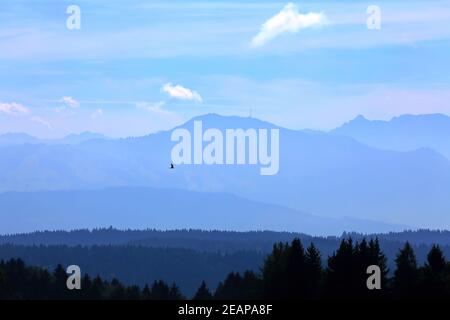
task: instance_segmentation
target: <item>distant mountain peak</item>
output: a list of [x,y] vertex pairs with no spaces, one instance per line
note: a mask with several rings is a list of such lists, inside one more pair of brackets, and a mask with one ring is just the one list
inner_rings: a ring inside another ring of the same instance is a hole
[[433,113],[431,114],[404,114],[397,116],[393,117],[389,120],[370,120],[361,114],[357,116],[353,119],[346,123],[370,122],[373,123],[375,122],[378,123],[390,123],[398,121],[450,121],[450,116],[440,113]]
[[33,144],[76,144],[91,140],[100,139],[108,139],[107,137],[99,133],[86,131],[78,134],[76,133],[72,133],[62,138],[52,139],[43,139],[37,138],[25,133],[20,132],[16,133],[7,133],[0,135],[0,145],[10,145]]
[[402,125],[413,126],[419,125],[423,126],[427,125],[432,126],[446,126],[450,127],[450,117],[444,114],[438,113],[432,114],[405,114],[394,117],[389,120],[368,120],[364,115],[359,115],[349,121],[344,123],[343,125],[332,130],[331,132],[341,132],[350,128],[359,128],[364,127],[367,129],[371,128],[374,129],[379,126],[394,126],[398,124]]
[[85,132],[77,133],[72,133],[64,137],[63,139],[72,138],[100,138],[102,139],[107,138],[102,134],[89,131],[83,131]]
[[360,114],[354,118],[344,123],[339,127],[338,127],[330,131],[333,132],[334,132],[342,130],[349,127],[360,127],[365,126],[373,121],[367,119],[366,117]]
[[350,121],[371,121],[369,120],[362,115],[360,114],[357,116],[352,120]]
[[222,115],[215,113],[208,113],[206,114],[197,116],[192,118],[185,123],[178,127],[184,127],[192,125],[194,121],[202,121],[206,126],[206,127],[223,129],[226,128],[244,128],[242,129],[251,128],[280,128],[274,124],[267,121],[261,120],[257,118],[232,115]]
[[431,114],[406,114],[395,117],[388,121],[386,122],[391,122],[400,121],[404,122],[408,121],[413,122],[438,122],[436,121],[443,122],[449,122],[450,124],[450,117],[444,114],[440,113],[435,113]]
[[434,113],[436,114],[421,114],[417,115],[411,114],[406,114],[395,117],[389,120],[368,120],[360,116],[331,131],[331,133],[349,137],[354,139],[369,146],[385,150],[406,151],[410,151],[422,148],[432,149],[444,155],[450,159],[450,146],[448,142],[448,136],[450,136],[450,117],[444,114]]
[[1,134],[0,137],[19,137],[36,138],[28,134],[21,132],[6,132],[8,133]]
[[28,134],[21,132],[9,132],[4,134],[0,135],[0,144],[8,145],[9,144],[16,144],[31,143],[35,143],[40,140]]

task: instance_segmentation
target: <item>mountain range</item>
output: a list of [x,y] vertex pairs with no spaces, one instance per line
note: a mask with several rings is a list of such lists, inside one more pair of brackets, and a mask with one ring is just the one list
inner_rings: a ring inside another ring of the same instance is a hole
[[226,193],[210,193],[171,189],[127,187],[128,188],[109,188],[100,190],[68,191],[10,192],[0,194],[0,234],[31,232],[35,230],[57,230],[105,228],[111,226],[120,226],[125,229],[154,228],[159,230],[184,229],[245,231],[258,230],[291,231],[301,230],[314,235],[339,235],[348,230],[356,230],[366,233],[377,231],[405,230],[405,226],[387,224],[351,218],[326,218],[275,205],[248,200]]
[[40,139],[32,136],[25,133],[8,133],[0,135],[0,146],[14,145],[29,144],[76,144],[91,140],[100,139],[107,139],[107,137],[101,134],[86,131],[79,134],[70,134],[62,138],[56,139]]
[[449,140],[450,134],[450,117],[442,114],[429,114],[425,115],[404,115],[394,118],[389,121],[369,120],[360,115],[351,121],[331,131],[331,133],[351,137],[358,141],[370,146],[381,149],[401,151],[410,151],[421,148],[430,148],[442,154],[450,159],[450,144]]
[[[263,205],[257,208],[272,205],[279,206],[276,210],[290,210],[328,219],[342,219],[346,217],[360,221],[371,221],[386,232],[386,224],[396,230],[397,226],[450,229],[450,162],[445,155],[448,117],[441,115],[407,116],[394,119],[388,124],[373,123],[360,117],[330,132],[315,132],[287,129],[253,118],[230,117],[208,114],[190,120],[180,127],[191,129],[194,121],[202,121],[204,129],[215,128],[222,130],[229,128],[278,128],[280,132],[280,169],[276,176],[260,176],[258,165],[179,165],[173,171],[169,169],[171,148],[176,144],[170,138],[171,131],[164,131],[141,137],[122,139],[94,139],[75,144],[12,144],[0,146],[0,191],[28,191],[89,190],[116,187],[149,187],[155,189],[175,189],[205,193],[203,200],[194,201],[197,210],[206,212],[202,203],[213,196],[217,207],[229,208],[222,213],[232,220],[241,215],[248,215],[255,219],[255,213],[245,206],[225,206],[226,200],[219,196],[215,198],[214,193],[234,195]],[[416,129],[412,136],[417,137],[416,144],[389,143],[388,132],[403,132],[397,137],[406,137],[407,128]],[[289,224],[289,230],[303,232],[301,224]],[[385,138],[362,141],[378,133]],[[105,217],[105,225],[116,219],[112,214]],[[76,202],[67,197],[66,207],[74,206]],[[124,216],[115,227],[120,227],[127,222]],[[12,212],[16,212],[18,208],[2,206]],[[187,215],[192,214],[192,209],[182,211]],[[12,193],[4,193],[2,198],[9,197]],[[19,200],[15,206],[25,206]],[[279,228],[274,219],[273,228]],[[201,221],[192,225],[199,227]],[[57,199],[57,194],[48,200]]]

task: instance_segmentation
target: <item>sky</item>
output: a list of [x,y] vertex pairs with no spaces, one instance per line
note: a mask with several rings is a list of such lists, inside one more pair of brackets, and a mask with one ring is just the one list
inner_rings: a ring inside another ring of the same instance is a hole
[[[450,113],[450,1],[348,0],[334,1],[197,1],[41,0],[31,1],[17,0],[0,2],[0,134],[8,132],[24,132],[41,138],[56,138],[72,133],[94,131],[113,137],[139,136],[171,128],[195,116],[208,113],[257,117],[293,129],[329,130],[361,114],[370,119],[388,119],[403,114]],[[374,28],[374,18],[373,4],[379,9],[379,28]],[[79,11],[73,11],[72,5],[76,5]]]

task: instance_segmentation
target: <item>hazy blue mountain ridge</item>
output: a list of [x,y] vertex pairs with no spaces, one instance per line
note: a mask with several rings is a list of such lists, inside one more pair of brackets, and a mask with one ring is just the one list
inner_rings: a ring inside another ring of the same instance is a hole
[[351,137],[363,143],[377,148],[401,151],[408,151],[421,148],[430,148],[441,153],[450,159],[450,117],[442,114],[428,114],[426,115],[404,115],[394,118],[389,121],[369,120],[360,116],[331,131],[332,133]]
[[[146,186],[156,188],[171,188],[207,192],[225,192],[259,202],[275,204],[316,215],[337,218],[349,217],[366,220],[382,221],[389,224],[429,228],[450,228],[450,196],[450,161],[441,154],[429,148],[423,148],[406,151],[383,150],[365,145],[352,138],[332,133],[319,134],[286,129],[252,118],[229,117],[210,114],[189,120],[183,127],[191,128],[194,120],[202,120],[204,128],[280,128],[280,170],[276,176],[260,176],[259,165],[180,165],[173,170],[169,170],[171,148],[176,144],[170,140],[171,131],[165,131],[141,137],[111,140],[97,139],[74,145],[15,145],[0,148],[0,191],[74,190],[113,187]],[[241,210],[240,214],[247,214],[246,210]]]
[[240,231],[263,230],[288,231],[301,231],[316,235],[338,235],[347,230],[369,233],[378,231],[405,230],[406,226],[394,225],[354,218],[329,218],[317,216],[283,207],[244,199],[231,194],[221,193],[209,193],[170,189],[130,188],[112,188],[101,190],[73,191],[7,192],[0,195],[0,234],[31,232],[37,230],[59,230],[105,228],[113,225],[126,229],[153,228],[162,230],[171,229],[232,230]]

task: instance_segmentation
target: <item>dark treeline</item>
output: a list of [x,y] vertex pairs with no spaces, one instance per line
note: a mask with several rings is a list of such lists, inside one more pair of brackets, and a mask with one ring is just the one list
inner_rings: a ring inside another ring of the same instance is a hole
[[374,234],[366,235],[358,233],[352,232],[343,234],[341,238],[346,238],[350,237],[354,239],[371,238],[377,238],[382,242],[385,240],[391,241],[395,241],[403,243],[408,242],[411,244],[422,244],[429,245],[438,244],[441,246],[450,245],[450,231],[446,230],[436,230],[421,229],[417,230],[407,230],[400,232],[394,232]]
[[179,248],[147,247],[134,245],[70,246],[63,245],[41,246],[6,245],[0,245],[0,259],[7,260],[14,258],[20,258],[27,264],[53,270],[59,264],[66,266],[74,264],[79,266],[83,272],[94,276],[98,275],[104,279],[110,281],[115,277],[126,285],[135,285],[144,286],[147,282],[155,280],[162,280],[170,283],[175,281],[185,295],[192,295],[202,280],[215,287],[230,271],[258,270],[266,255],[256,251],[242,251],[229,253],[205,252]]
[[[260,268],[260,272],[248,271],[241,273],[231,272],[212,292],[205,282],[201,282],[196,293],[192,298],[200,300],[217,299],[407,299],[411,298],[426,299],[450,299],[450,266],[438,245],[433,245],[427,255],[426,263],[418,265],[412,246],[407,242],[397,254],[395,260],[395,269],[390,277],[386,257],[380,248],[378,240],[367,240],[354,241],[350,239],[342,240],[338,248],[326,261],[326,265],[322,264],[321,252],[312,243],[305,248],[299,239],[295,239],[290,243],[276,243]],[[85,274],[82,281],[82,290],[70,291],[66,289],[67,276],[63,268],[59,265],[52,274],[44,269],[25,266],[21,260],[12,259],[6,262],[0,262],[0,298],[7,299],[178,299],[184,298],[175,284],[170,286],[161,281],[156,281],[150,286],[125,286],[115,279],[109,282],[97,277],[93,279]],[[377,265],[380,269],[381,290],[368,290],[366,282],[369,276],[366,271],[369,265]]]
[[60,300],[72,299],[95,300],[107,299],[118,300],[130,299],[131,300],[143,299],[156,300],[178,300],[184,298],[175,284],[169,286],[162,281],[156,281],[150,286],[146,285],[142,290],[139,286],[125,286],[119,281],[116,278],[109,282],[104,280],[98,276],[93,279],[87,274],[82,277],[81,284],[81,290],[68,290],[66,284],[68,275],[62,266],[59,264],[51,274],[48,270],[42,268],[26,266],[24,262],[20,259],[12,259],[8,261],[0,261],[0,299],[7,300],[27,300],[56,299]]
[[[351,238],[341,241],[339,248],[327,260],[326,266],[322,266],[321,254],[312,243],[305,249],[300,240],[296,239],[289,245],[281,243],[275,245],[272,252],[266,259],[259,275],[252,272],[247,272],[243,275],[232,273],[220,284],[215,292],[214,297],[222,299],[370,299],[450,299],[450,263],[446,261],[442,251],[438,245],[433,245],[427,255],[426,261],[422,266],[418,265],[412,246],[407,242],[396,255],[393,276],[389,277],[389,270],[387,264],[387,258],[381,250],[378,239],[367,242],[364,238],[356,243]],[[367,280],[371,274],[366,273],[369,265],[377,265],[380,269],[381,290],[369,290],[367,286]]]
[[337,237],[314,237],[300,233],[265,231],[255,231],[243,232],[211,230],[212,231],[187,229],[175,230],[156,230],[152,229],[140,230],[119,230],[111,227],[89,230],[85,229],[66,231],[39,231],[28,233],[5,235],[0,235],[0,244],[37,245],[66,245],[70,246],[83,245],[87,246],[94,245],[127,245],[125,244],[152,246],[153,247],[167,247],[186,248],[204,251],[221,251],[225,252],[238,251],[245,249],[269,252],[274,242],[290,242],[295,238],[299,238],[303,241],[324,239],[337,240]]
[[270,252],[274,242],[290,242],[294,239],[298,238],[305,244],[312,242],[318,247],[332,247],[334,252],[341,240],[350,237],[354,239],[371,238],[378,238],[380,242],[388,244],[409,242],[413,245],[424,245],[438,244],[442,247],[450,245],[450,231],[431,230],[423,229],[413,231],[409,230],[382,234],[369,234],[345,233],[339,237],[333,236],[324,237],[307,235],[302,233],[263,231],[255,231],[243,232],[210,230],[212,231],[187,229],[173,230],[156,230],[152,229],[136,230],[119,230],[111,227],[90,230],[86,229],[67,231],[38,231],[30,233],[0,235],[0,244],[37,245],[64,245],[73,246],[82,245],[86,246],[95,245],[143,245],[155,247],[167,247],[186,248],[204,251],[221,251],[226,252],[246,250],[253,250]]
[[[299,238],[306,247],[313,242],[325,258],[337,249],[341,240],[350,237],[356,240],[378,238],[385,254],[388,258],[390,269],[394,269],[394,261],[396,254],[407,240],[412,245],[419,263],[424,263],[432,243],[439,244],[445,255],[450,257],[450,231],[426,230],[395,232],[385,234],[365,235],[354,233],[344,234],[340,237],[330,236],[326,237],[312,236],[300,233],[264,231],[240,232],[214,230],[210,231],[198,230],[169,230],[165,231],[149,229],[143,230],[120,230],[112,228],[104,228],[102,229],[62,231],[39,231],[31,233],[7,235],[0,235],[0,244],[12,244],[28,246],[33,245],[42,245],[51,246],[55,245],[80,246],[128,245],[161,248],[177,248],[190,249],[202,252],[214,252],[233,253],[243,251],[251,251],[267,255],[272,249],[273,243],[280,242],[290,242],[294,239]],[[228,267],[233,270],[233,265]],[[41,265],[37,260],[36,264]],[[0,255],[0,259],[5,257]]]

